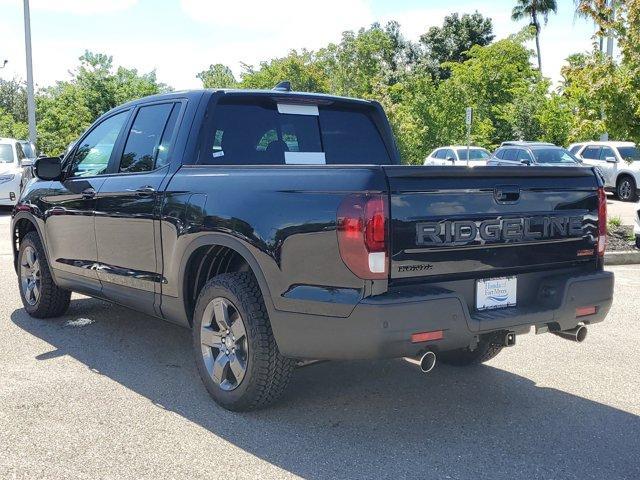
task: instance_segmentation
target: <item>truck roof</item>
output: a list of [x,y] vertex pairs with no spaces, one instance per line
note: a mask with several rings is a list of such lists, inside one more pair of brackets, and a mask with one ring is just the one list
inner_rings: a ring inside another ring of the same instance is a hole
[[248,89],[193,89],[187,90],[175,91],[147,96],[120,105],[116,108],[135,105],[139,103],[157,100],[183,98],[198,98],[207,93],[216,93],[233,96],[238,95],[248,95],[265,96],[283,98],[290,98],[298,101],[306,99],[319,101],[319,103],[336,101],[352,103],[358,103],[364,105],[372,105],[374,102],[367,100],[320,93],[290,91],[274,90]]

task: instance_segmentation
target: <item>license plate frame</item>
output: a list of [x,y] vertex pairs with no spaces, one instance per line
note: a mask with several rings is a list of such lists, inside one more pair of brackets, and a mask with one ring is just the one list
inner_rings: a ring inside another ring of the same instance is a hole
[[517,276],[500,277],[480,279],[476,280],[475,291],[475,306],[477,311],[485,311],[513,307],[517,306]]

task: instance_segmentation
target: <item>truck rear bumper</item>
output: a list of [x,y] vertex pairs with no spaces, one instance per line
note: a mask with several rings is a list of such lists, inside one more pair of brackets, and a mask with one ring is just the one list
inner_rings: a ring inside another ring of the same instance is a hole
[[[466,347],[481,335],[498,331],[527,332],[533,327],[552,330],[568,330],[581,323],[590,324],[603,321],[611,307],[614,283],[613,273],[604,271],[576,277],[550,276],[540,283],[536,300],[532,305],[481,312],[471,312],[462,296],[453,291],[426,286],[413,286],[389,291],[385,294],[364,299],[355,308],[349,317],[342,318],[283,312],[276,312],[272,317],[272,325],[280,351],[283,355],[295,358],[334,359],[390,358],[414,355],[427,347],[437,351],[444,351]],[[443,330],[443,339],[422,343],[411,343],[411,334]],[[596,306],[596,313],[576,318],[576,308]]]

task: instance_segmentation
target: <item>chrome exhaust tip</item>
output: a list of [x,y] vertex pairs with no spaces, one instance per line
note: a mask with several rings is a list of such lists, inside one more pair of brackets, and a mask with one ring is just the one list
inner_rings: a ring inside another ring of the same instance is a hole
[[404,358],[407,362],[418,366],[423,373],[429,373],[435,368],[436,364],[436,354],[432,351],[427,351],[423,354],[415,358],[411,357],[406,357]]
[[550,332],[555,335],[578,343],[582,343],[586,339],[588,331],[586,326],[580,325],[572,329],[563,331],[554,331]]

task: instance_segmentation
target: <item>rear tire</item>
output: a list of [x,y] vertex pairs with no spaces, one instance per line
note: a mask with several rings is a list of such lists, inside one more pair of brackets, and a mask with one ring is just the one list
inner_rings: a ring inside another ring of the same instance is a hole
[[58,317],[64,314],[69,307],[71,292],[57,286],[54,281],[49,267],[41,240],[37,232],[33,231],[26,234],[20,243],[18,258],[19,288],[22,302],[26,311],[31,316],[37,318],[51,318]]
[[438,355],[438,360],[445,364],[458,367],[461,367],[481,364],[494,358],[502,351],[503,346],[484,340],[479,342],[475,350],[471,350],[468,348],[460,349],[444,352]]
[[277,347],[260,289],[252,275],[246,272],[220,274],[206,283],[199,295],[194,312],[193,329],[193,342],[196,364],[202,380],[211,397],[221,406],[231,411],[246,411],[262,408],[278,400],[284,392],[291,378],[295,362],[282,356]]
[[632,202],[636,200],[636,189],[637,187],[634,178],[628,175],[624,175],[618,180],[616,190],[616,194],[619,200],[627,202]]

